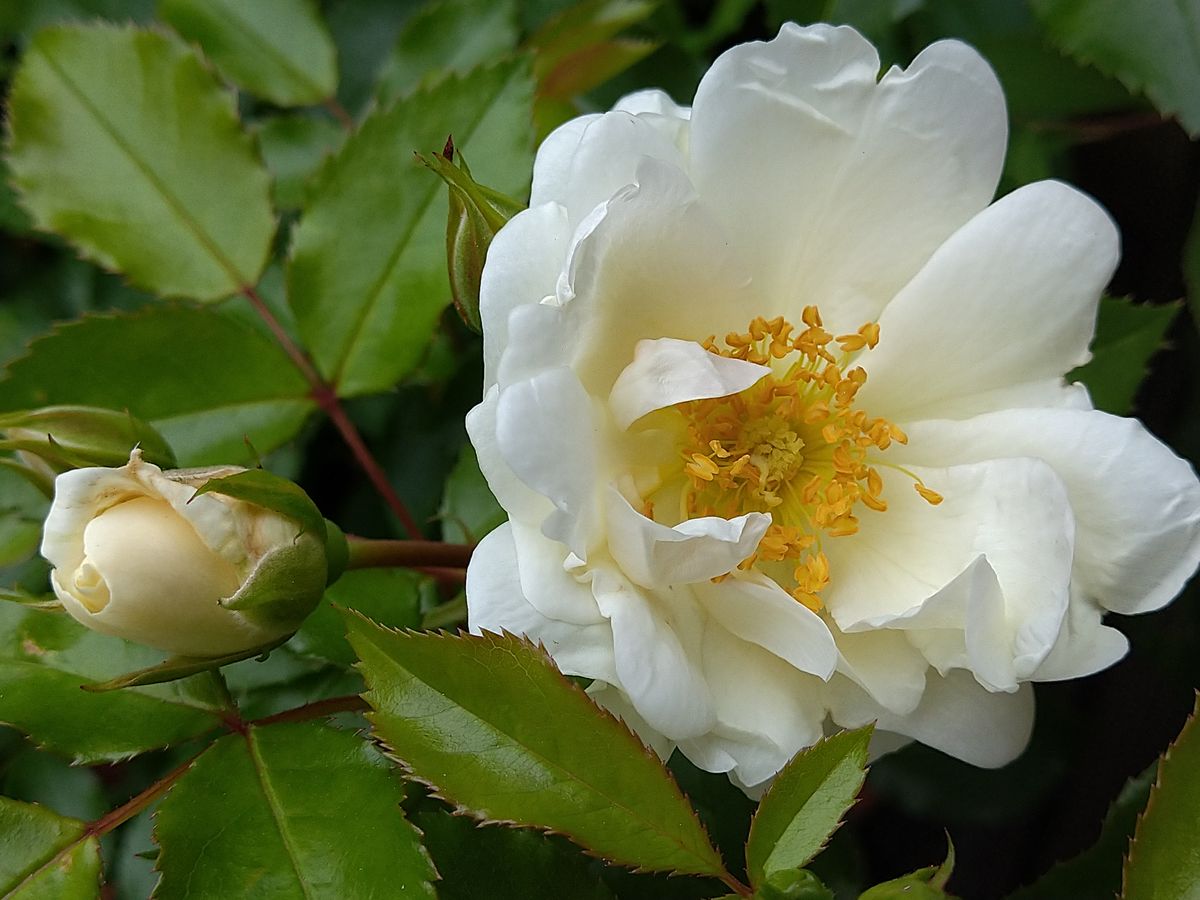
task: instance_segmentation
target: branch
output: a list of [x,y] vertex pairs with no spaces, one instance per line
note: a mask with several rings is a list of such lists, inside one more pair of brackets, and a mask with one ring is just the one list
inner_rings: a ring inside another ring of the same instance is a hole
[[397,567],[427,569],[465,569],[469,561],[474,547],[467,545],[420,540],[390,540],[366,539],[348,536],[349,550],[348,568]]
[[338,430],[342,438],[376,490],[398,519],[409,536],[416,539],[422,532],[414,517],[392,487],[385,473],[366,446],[356,427],[343,408],[332,386],[324,380],[304,351],[296,343],[282,326],[253,287],[243,286],[240,290],[311,387],[310,395]]

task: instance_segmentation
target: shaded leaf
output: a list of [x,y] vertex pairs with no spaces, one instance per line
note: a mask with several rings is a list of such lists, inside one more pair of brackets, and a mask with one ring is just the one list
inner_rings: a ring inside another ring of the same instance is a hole
[[439,314],[449,301],[444,242],[446,211],[445,187],[413,157],[414,151],[442,147],[448,133],[472,155],[480,182],[510,194],[524,194],[531,166],[530,85],[527,62],[517,60],[452,77],[371,115],[323,170],[311,191],[308,205],[296,232],[288,278],[290,298],[302,335],[322,371],[344,396],[388,389],[417,364]]
[[573,900],[609,900],[614,896],[600,880],[590,859],[576,847],[559,837],[518,829],[482,826],[468,817],[451,815],[431,802],[421,806],[413,816],[413,820],[423,833],[425,842],[442,876],[437,885],[438,896],[443,900],[528,900],[557,897]]
[[1200,136],[1200,93],[1195,89],[1200,80],[1200,18],[1193,4],[1176,0],[1140,0],[1135,9],[1123,0],[1031,0],[1031,6],[1050,36],[1061,49],[1075,58],[1117,78],[1132,90],[1146,93],[1160,111],[1177,117],[1193,137]]
[[329,660],[348,667],[354,664],[357,658],[346,637],[346,623],[344,618],[333,606],[357,610],[377,621],[394,627],[415,628],[421,625],[421,595],[429,583],[429,579],[411,570],[399,569],[361,569],[347,571],[340,579],[328,588],[320,605],[305,621],[288,646],[292,651]]
[[0,410],[15,410],[50,404],[83,404],[129,411],[155,426],[175,449],[182,466],[253,461],[243,439],[248,438],[260,453],[270,452],[293,437],[313,408],[307,384],[282,351],[267,336],[212,309],[181,306],[155,306],[134,314],[96,315],[62,325],[31,344],[28,354],[10,363],[0,386]]
[[864,779],[867,750],[873,728],[867,727],[834,735],[799,753],[782,770],[764,796],[752,823],[746,849],[748,872],[752,885],[757,886],[775,872],[804,866],[819,852],[853,803]]
[[1162,346],[1165,334],[1180,306],[1175,303],[1161,305],[1133,304],[1128,299],[1106,297],[1101,300],[1096,336],[1092,344],[1093,360],[1067,375],[1068,381],[1079,380],[1087,386],[1093,403],[1097,408],[1116,414],[1127,414],[1133,406],[1137,390],[1145,376],[1150,359]]
[[99,893],[101,868],[99,840],[86,833],[86,823],[60,816],[42,807],[0,797],[0,893],[6,898],[21,898],[25,900],[91,900]]
[[443,540],[453,543],[477,543],[492,530],[507,520],[507,515],[496,500],[479,468],[474,449],[467,443],[462,449],[455,465],[447,479],[439,514],[441,522]]
[[1096,843],[1082,853],[1053,867],[1035,883],[1013,893],[1006,900],[1056,900],[1068,896],[1081,900],[1112,900],[1120,890],[1123,860],[1139,814],[1145,805],[1156,770],[1156,764],[1127,782],[1109,810]]
[[213,300],[228,296],[244,285],[254,285],[266,263],[275,226],[269,203],[269,180],[249,137],[242,132],[231,93],[223,89],[190,48],[163,33],[132,28],[91,25],[50,27],[35,37],[15,78],[9,100],[9,161],[23,202],[39,227],[64,235],[99,265],[125,273],[134,284],[164,295]]
[[84,693],[82,684],[106,680],[153,663],[162,655],[147,648],[90,631],[63,613],[0,602],[0,721],[24,731],[38,744],[83,762],[111,761],[199,736],[220,726],[220,700],[207,679],[195,679],[101,695]]
[[1195,900],[1200,894],[1200,808],[1200,693],[1196,693],[1196,707],[1178,736],[1160,759],[1156,778],[1144,811],[1138,821],[1124,870],[1122,900]]
[[273,198],[277,208],[285,210],[299,209],[304,203],[309,182],[326,159],[339,148],[346,135],[345,130],[328,119],[308,115],[292,114],[275,116],[262,121],[255,129],[266,165],[273,179]]
[[206,54],[231,81],[248,91],[282,106],[316,104],[333,95],[337,85],[336,57],[333,42],[312,0],[255,0],[251,4],[232,0],[159,0],[159,15],[187,40],[198,43]]
[[544,651],[512,635],[457,636],[393,632],[357,616],[348,616],[350,640],[361,660],[376,732],[416,777],[435,786],[439,794],[478,818],[557,831],[605,858],[642,869],[720,876],[725,870],[693,812],[660,762],[618,721],[600,709],[557,671]]
[[423,84],[428,85],[447,72],[465,73],[478,65],[494,61],[515,49],[519,37],[515,0],[436,0],[417,10],[406,23],[380,72],[377,95],[382,103],[406,94]]
[[161,874],[155,898],[200,897],[279,898],[434,897],[430,883],[436,875],[415,830],[400,810],[403,788],[375,749],[358,735],[306,722],[253,728],[218,740],[166,796],[156,817],[155,838],[161,850],[155,866]]

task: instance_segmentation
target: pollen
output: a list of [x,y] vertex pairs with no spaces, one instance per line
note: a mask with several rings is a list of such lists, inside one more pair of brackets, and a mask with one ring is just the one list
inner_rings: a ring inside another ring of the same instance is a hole
[[[804,308],[799,329],[782,317],[753,319],[745,332],[727,334],[720,343],[712,336],[703,345],[711,353],[771,367],[771,373],[749,388],[734,395],[677,403],[686,435],[680,453],[683,481],[679,496],[679,518],[714,515],[730,518],[750,512],[769,513],[773,521],[756,549],[738,568],[760,568],[785,586],[796,600],[815,612],[824,609],[820,596],[831,580],[830,563],[822,547],[825,540],[851,536],[859,530],[859,513],[885,513],[884,480],[878,467],[905,471],[876,460],[893,443],[908,443],[906,434],[890,420],[870,416],[856,405],[856,396],[868,379],[865,369],[854,364],[857,356],[876,347],[881,337],[878,323],[868,322],[852,333],[835,336],[825,328],[817,306]],[[933,506],[943,501],[941,496],[908,472],[918,493]]]

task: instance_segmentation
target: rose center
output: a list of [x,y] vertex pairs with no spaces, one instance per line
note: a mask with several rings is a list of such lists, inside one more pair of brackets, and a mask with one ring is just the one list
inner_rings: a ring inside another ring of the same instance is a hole
[[[899,468],[880,463],[876,455],[908,439],[898,425],[857,408],[854,399],[868,377],[862,367],[850,367],[854,357],[879,343],[879,324],[867,323],[854,333],[836,336],[825,330],[816,306],[803,310],[801,330],[782,318],[754,319],[745,333],[727,334],[722,347],[712,337],[703,345],[711,353],[770,366],[772,372],[744,391],[731,395],[676,404],[686,435],[680,453],[684,482],[679,499],[684,518],[713,515],[729,518],[749,512],[769,512],[773,521],[754,554],[741,563],[743,570],[755,565],[784,585],[797,600],[815,611],[821,609],[820,592],[829,584],[830,572],[822,541],[858,532],[860,506],[879,513],[887,510],[879,468]],[[937,504],[942,498],[907,472],[926,501]]]

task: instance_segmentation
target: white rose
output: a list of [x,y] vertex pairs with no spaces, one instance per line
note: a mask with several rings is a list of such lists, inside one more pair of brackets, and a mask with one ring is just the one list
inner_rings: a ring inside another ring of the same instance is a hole
[[1033,723],[1032,681],[1086,676],[1122,658],[1128,643],[1101,615],[1151,611],[1170,601],[1200,562],[1200,487],[1191,468],[1134,422],[1092,410],[1086,391],[1063,376],[1088,359],[1098,299],[1118,260],[1118,235],[1107,214],[1088,197],[1056,181],[1027,185],[991,205],[1007,140],[1002,88],[981,56],[960,42],[941,41],[879,79],[876,50],[852,28],[785,26],[775,41],[736,46],[713,64],[689,110],[650,90],[623,99],[612,112],[569,121],[545,141],[536,160],[530,209],[513,218],[491,245],[482,281],[486,395],[467,422],[484,473],[511,520],[479,545],[466,583],[472,629],[520,631],[544,643],[564,671],[594,679],[592,691],[664,754],[677,746],[696,764],[752,789],[830,727],[868,722],[980,765],[1001,766],[1022,751]]
[[[51,585],[66,611],[88,628],[184,656],[213,657],[263,647],[294,631],[319,599],[326,582],[325,547],[317,537],[303,532],[295,520],[257,505],[215,493],[196,495],[196,489],[210,479],[243,471],[234,467],[166,471],[143,460],[137,449],[121,468],[79,468],[57,476],[54,499],[46,520],[41,553],[52,564]],[[259,603],[239,605],[253,591]]]

